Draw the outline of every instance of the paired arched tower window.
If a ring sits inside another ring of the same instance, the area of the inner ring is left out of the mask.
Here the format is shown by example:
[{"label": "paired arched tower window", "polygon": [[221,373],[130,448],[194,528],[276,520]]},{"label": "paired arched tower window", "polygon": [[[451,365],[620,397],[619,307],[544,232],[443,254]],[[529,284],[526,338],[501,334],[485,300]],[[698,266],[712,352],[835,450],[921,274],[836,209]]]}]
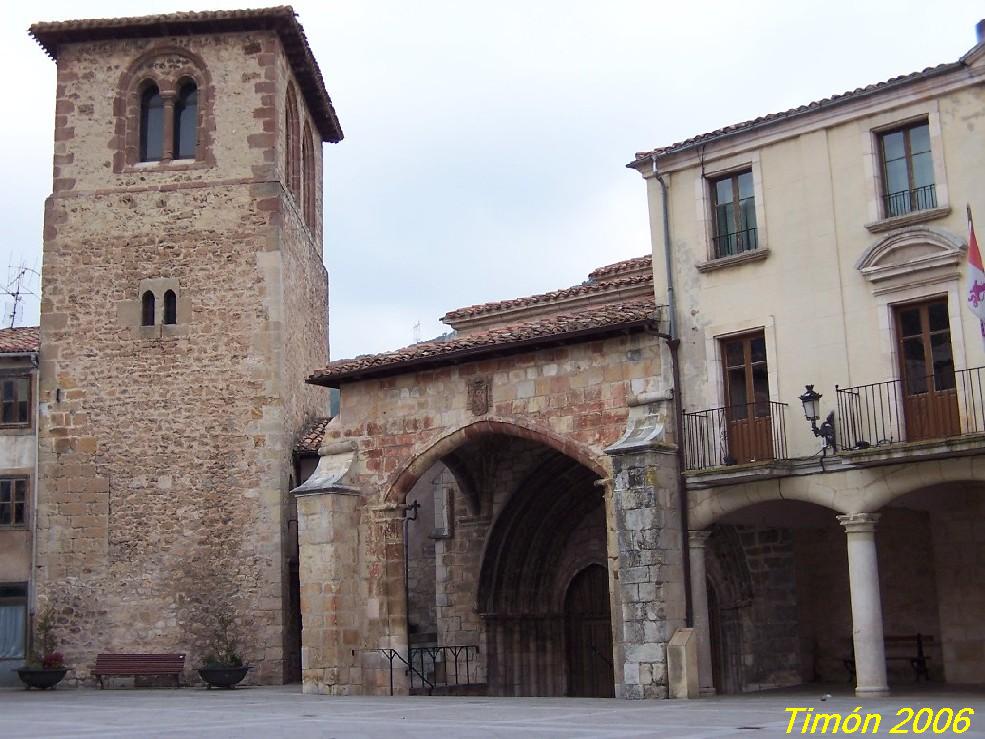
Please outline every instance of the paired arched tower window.
[{"label": "paired arched tower window", "polygon": [[198,134],[198,86],[194,80],[184,80],[179,86],[175,95],[163,96],[158,85],[151,81],[146,82],[140,99],[139,162],[160,161],[164,159],[196,159]]},{"label": "paired arched tower window", "polygon": [[176,46],[165,45],[150,49],[135,59],[121,77],[118,97],[114,102],[117,135],[114,139],[114,171],[121,172],[136,164],[154,162],[165,164],[180,163],[185,167],[214,166],[211,143],[214,126],[211,79],[203,60],[187,49]]},{"label": "paired arched tower window", "polygon": [[302,143],[302,163],[304,175],[303,190],[303,218],[310,228],[314,229],[316,222],[316,180],[314,146],[310,127],[306,120],[304,127],[304,131]]},{"label": "paired arched tower window", "polygon": [[302,130],[294,84],[288,86],[285,102],[284,131],[284,172],[285,186],[293,195],[302,215],[304,222],[313,230],[317,224],[317,199],[318,173],[316,163],[314,138],[309,123],[305,120]]},{"label": "paired arched tower window", "polygon": [[[152,290],[146,290],[141,297],[141,326],[154,326],[157,320],[156,307],[156,296]],[[177,321],[177,300],[175,290],[167,289],[164,294],[162,324],[167,325],[175,325]]]},{"label": "paired arched tower window", "polygon": [[289,84],[287,92],[285,107],[285,143],[284,147],[285,159],[284,169],[287,188],[294,196],[296,201],[300,201],[301,189],[301,166],[299,148],[299,120],[296,96],[293,84]]}]

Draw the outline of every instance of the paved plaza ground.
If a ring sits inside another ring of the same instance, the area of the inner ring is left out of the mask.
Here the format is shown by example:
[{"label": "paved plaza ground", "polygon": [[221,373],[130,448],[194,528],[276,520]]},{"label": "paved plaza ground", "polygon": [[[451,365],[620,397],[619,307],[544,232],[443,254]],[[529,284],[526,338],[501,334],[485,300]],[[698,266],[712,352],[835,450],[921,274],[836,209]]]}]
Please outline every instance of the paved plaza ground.
[{"label": "paved plaza ground", "polygon": [[973,707],[976,714],[964,737],[985,738],[985,691],[963,692],[933,688],[909,693],[901,690],[891,698],[859,701],[842,692],[822,703],[819,689],[710,698],[696,701],[655,701],[635,702],[597,699],[448,697],[338,698],[302,695],[297,686],[211,691],[199,688],[167,689],[65,689],[45,693],[15,689],[0,689],[0,737],[338,737],[589,737],[657,737],[661,738],[784,737],[788,721],[787,706],[813,707],[818,711],[848,713],[861,703],[864,712],[880,712],[884,717],[879,735],[888,735],[901,705],[962,708]]}]

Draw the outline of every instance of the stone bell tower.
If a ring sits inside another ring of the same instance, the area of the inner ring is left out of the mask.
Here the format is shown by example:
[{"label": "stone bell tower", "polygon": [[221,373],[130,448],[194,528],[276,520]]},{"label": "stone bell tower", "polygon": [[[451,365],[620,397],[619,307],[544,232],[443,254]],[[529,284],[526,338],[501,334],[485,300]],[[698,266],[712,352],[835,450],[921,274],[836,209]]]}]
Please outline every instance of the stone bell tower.
[{"label": "stone bell tower", "polygon": [[58,64],[52,193],[45,203],[36,576],[39,602],[57,605],[64,653],[83,679],[98,652],[186,652],[189,674],[207,651],[217,614],[231,615],[244,659],[257,666],[252,679],[276,683],[299,672],[299,636],[292,628],[289,560],[293,445],[303,425],[326,410],[319,389],[303,384],[307,373],[327,361],[327,274],[322,261],[322,142],[340,142],[341,130],[315,59],[291,7],[35,24],[30,33]]}]

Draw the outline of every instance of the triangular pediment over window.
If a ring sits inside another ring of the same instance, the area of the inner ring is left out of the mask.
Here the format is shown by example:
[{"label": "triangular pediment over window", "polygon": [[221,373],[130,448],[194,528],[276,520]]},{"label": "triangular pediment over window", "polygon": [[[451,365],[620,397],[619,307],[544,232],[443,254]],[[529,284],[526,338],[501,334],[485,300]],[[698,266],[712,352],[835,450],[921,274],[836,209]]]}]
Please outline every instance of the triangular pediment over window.
[{"label": "triangular pediment over window", "polygon": [[958,279],[967,244],[962,239],[945,230],[923,226],[914,227],[892,232],[871,246],[857,262],[856,267],[873,286],[875,294],[894,291],[922,284],[927,284]]}]

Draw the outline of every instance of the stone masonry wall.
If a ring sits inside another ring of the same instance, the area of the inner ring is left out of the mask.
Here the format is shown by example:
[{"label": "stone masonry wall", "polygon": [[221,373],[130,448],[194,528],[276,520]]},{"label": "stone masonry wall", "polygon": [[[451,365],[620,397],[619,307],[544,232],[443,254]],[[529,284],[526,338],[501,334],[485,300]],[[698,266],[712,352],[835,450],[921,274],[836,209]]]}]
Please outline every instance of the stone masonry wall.
[{"label": "stone masonry wall", "polygon": [[[675,468],[671,453],[638,452],[615,456],[611,500],[608,504],[611,609],[614,624],[616,698],[668,698],[666,645],[676,629],[684,625],[684,590],[679,511],[676,505]],[[613,538],[618,546],[615,552],[612,547]]]},{"label": "stone masonry wall", "polygon": [[[825,682],[847,681],[849,676],[842,661],[849,655],[852,630],[852,617],[849,585],[846,534],[831,513],[831,522],[824,527],[799,529],[794,532],[794,543],[797,562],[797,593],[801,627],[802,677],[804,681],[819,680]],[[877,545],[880,541],[881,532],[877,530]]]},{"label": "stone masonry wall", "polygon": [[[252,676],[260,682],[280,681],[284,654],[284,571],[282,542],[293,439],[305,418],[316,415],[323,401],[298,379],[325,358],[325,274],[311,236],[285,226],[282,187],[273,177],[275,134],[264,129],[274,107],[276,41],[272,34],[255,33],[156,40],[125,40],[68,46],[59,58],[54,194],[46,203],[42,316],[40,459],[38,535],[40,597],[58,604],[65,653],[81,677],[97,651],[184,651],[190,673],[206,651],[212,617],[225,608],[234,615],[245,659],[258,666]],[[211,160],[182,166],[145,165],[113,170],[121,145],[116,96],[118,83],[135,58],[160,46],[179,47],[198,58],[211,78],[210,111],[202,120],[215,123]],[[178,325],[139,327],[138,283],[159,276],[177,280],[179,296]]]},{"label": "stone masonry wall", "polygon": [[[274,38],[276,70],[276,97],[269,122],[265,121],[265,130],[277,131],[273,148],[274,170],[276,174],[273,178],[282,182],[286,181],[286,174],[284,170],[286,137],[283,130],[285,118],[286,95],[289,83],[293,82],[299,116],[299,135],[303,135],[306,120],[312,133],[312,139],[315,145],[313,151],[316,175],[307,180],[315,186],[315,221],[310,228],[319,261],[322,257],[323,237],[323,191],[324,185],[323,148],[318,133],[291,67],[283,52],[283,48],[279,38]],[[302,204],[288,191],[287,201],[291,211],[296,214],[297,222],[302,223]],[[305,181],[305,173],[301,167],[301,178]],[[319,367],[324,365],[312,365],[308,370]],[[298,151],[302,150],[299,138]]]},{"label": "stone masonry wall", "polygon": [[950,507],[945,511],[931,512],[932,537],[935,556],[936,586],[939,597],[940,634],[945,678],[949,683],[966,684],[985,684],[985,631],[982,627],[982,617],[985,612],[985,510],[985,495],[980,487],[969,486],[968,490],[942,497]]},{"label": "stone masonry wall", "polygon": [[800,659],[799,618],[797,607],[797,576],[793,542],[793,532],[789,529],[754,527],[742,527],[739,533],[745,554],[752,588],[752,601],[744,618],[743,662],[744,691],[755,691],[795,685],[801,682]]},{"label": "stone masonry wall", "polygon": [[[919,633],[933,637],[936,643],[926,645],[932,676],[941,679],[941,625],[938,613],[938,587],[935,581],[935,546],[927,513],[901,508],[883,509],[876,531],[884,635],[911,635]],[[845,532],[839,525],[833,524],[825,528],[804,529],[795,531],[798,562],[798,594],[800,601],[805,680],[842,681],[848,677],[843,661],[849,655],[852,624]],[[890,660],[887,664],[890,681],[904,683],[914,679],[910,665],[904,661]],[[902,656],[901,652],[890,650],[889,655]]]},{"label": "stone masonry wall", "polygon": [[[407,648],[401,623],[405,609],[402,586],[399,520],[404,496],[432,464],[467,441],[488,433],[515,436],[552,447],[608,478],[613,467],[604,450],[624,434],[630,414],[627,398],[632,393],[656,393],[665,389],[658,341],[649,335],[635,334],[386,378],[356,382],[343,386],[340,416],[329,425],[325,442],[352,440],[357,447],[355,462],[345,479],[364,493],[360,532],[345,533],[345,538],[358,538],[359,562],[367,603],[356,611],[360,624],[358,638],[346,647],[361,654],[360,684],[351,684],[345,690],[370,693],[387,692],[387,667],[371,650],[385,647]],[[630,516],[634,533],[615,549],[617,535],[628,523],[608,506],[610,574],[618,584],[622,566],[632,567],[638,579],[631,583],[641,614],[649,607],[655,629],[645,637],[641,630],[622,640],[622,594],[614,596],[615,641],[624,646],[637,637],[665,640],[670,635],[657,623],[667,618],[676,623],[678,609],[682,608],[680,562],[668,554],[643,564],[636,554],[641,544],[669,552],[680,544],[673,515],[659,521],[654,511],[646,522]],[[625,510],[674,505],[667,492],[676,489],[672,456],[652,455],[632,465],[640,471],[617,485],[617,489],[647,496]],[[627,697],[666,694],[665,675],[658,669],[634,675]],[[469,407],[467,383],[477,380],[488,381],[492,401],[487,412],[477,414]],[[305,689],[314,692],[339,692],[343,687],[320,682],[320,676],[333,665],[307,663]],[[661,599],[644,604],[638,583],[671,583]],[[633,664],[658,664],[662,659],[662,645],[653,642],[649,652],[632,655]],[[305,646],[317,652],[319,635],[308,630],[306,614]],[[624,681],[622,666],[617,666],[617,684]],[[628,465],[620,474],[629,475]]]},{"label": "stone masonry wall", "polygon": [[[321,390],[303,382],[312,367],[328,361],[328,275],[322,262],[320,238],[303,221],[292,196],[279,181],[265,186],[276,196],[277,211],[271,214],[272,223],[280,222],[282,228],[274,230],[269,250],[257,255],[258,266],[263,271],[265,282],[270,288],[264,304],[271,329],[280,333],[280,341],[271,348],[271,361],[279,370],[275,386],[283,399],[283,436],[277,444],[283,456],[280,462],[280,491],[288,491],[293,487],[289,475],[293,466],[290,452],[299,434],[314,418],[328,416],[328,400]],[[286,492],[281,498],[282,512],[281,537],[285,547],[292,546],[287,523],[297,519],[296,500]],[[286,590],[289,582],[288,557],[283,557],[282,598],[285,605],[291,601]],[[299,634],[285,634],[285,649],[296,649]],[[291,623],[291,617],[285,612],[284,623]]]},{"label": "stone masonry wall", "polygon": [[436,487],[447,472],[443,465],[437,465],[420,479],[408,496],[408,503],[415,502],[419,504],[415,520],[408,520],[407,559],[408,581],[408,613],[411,643],[434,643],[437,633],[436,598],[436,548],[438,543],[435,538],[435,503]]}]

